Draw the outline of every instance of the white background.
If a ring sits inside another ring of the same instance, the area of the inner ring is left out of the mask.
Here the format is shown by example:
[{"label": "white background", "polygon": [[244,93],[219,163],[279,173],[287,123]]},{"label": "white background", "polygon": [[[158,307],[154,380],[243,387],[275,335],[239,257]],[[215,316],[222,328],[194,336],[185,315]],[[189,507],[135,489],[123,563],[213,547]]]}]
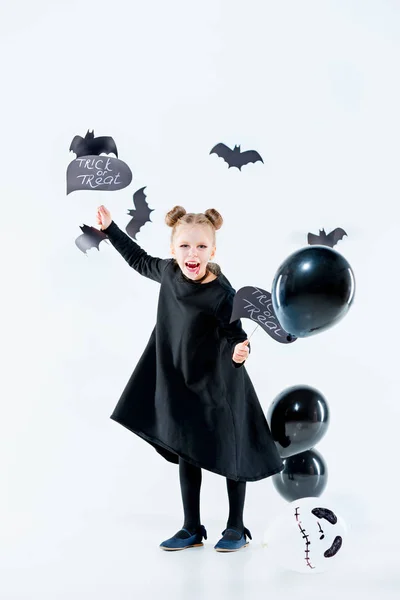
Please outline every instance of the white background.
[{"label": "white background", "polygon": [[[369,575],[368,591],[379,588],[381,597],[394,597],[400,588],[398,575],[389,571],[381,581],[375,568],[398,558],[398,424],[399,420],[398,315],[398,216],[400,139],[400,4],[394,0],[274,1],[204,0],[200,3],[177,1],[17,1],[0,3],[1,61],[1,179],[2,359],[0,441],[2,491],[0,495],[1,598],[132,598],[138,590],[147,599],[164,592],[210,598],[224,593],[262,597],[270,572],[267,553],[259,548],[264,529],[284,503],[269,479],[248,485],[245,520],[255,539],[248,550],[226,558],[220,568],[211,550],[226,523],[227,503],[224,478],[203,471],[202,519],[209,532],[208,563],[192,552],[169,555],[158,550],[158,544],[181,527],[182,513],[177,468],[160,457],[149,445],[108,418],[147,342],[155,321],[159,285],[136,274],[109,244],[83,255],[74,244],[83,223],[94,225],[97,205],[104,203],[123,230],[134,191],[145,185],[153,222],[142,229],[137,241],[151,255],[169,257],[169,230],[164,223],[165,213],[178,203],[195,212],[215,207],[224,215],[216,260],[236,289],[249,284],[269,289],[280,262],[306,243],[306,233],[343,227],[349,235],[336,246],[352,265],[357,285],[355,302],[347,317],[331,330],[283,347],[259,329],[252,338],[252,354],[246,365],[265,411],[284,387],[302,383],[316,387],[325,395],[331,410],[330,428],[318,447],[330,470],[327,493],[346,519],[358,549],[348,567],[349,584],[339,590],[356,590]],[[120,158],[133,169],[132,186],[116,192],[76,192],[66,196],[65,169],[74,156],[67,151],[73,137],[88,130],[115,138]],[[208,151],[218,142],[259,150],[265,162],[245,166],[241,173]],[[327,588],[310,587],[306,596],[334,593],[339,579],[331,579]],[[289,592],[300,583],[286,571],[277,582]],[[243,327],[250,334],[255,326],[246,320]],[[315,578],[300,579],[305,590]],[[197,563],[206,569],[200,578]]]}]

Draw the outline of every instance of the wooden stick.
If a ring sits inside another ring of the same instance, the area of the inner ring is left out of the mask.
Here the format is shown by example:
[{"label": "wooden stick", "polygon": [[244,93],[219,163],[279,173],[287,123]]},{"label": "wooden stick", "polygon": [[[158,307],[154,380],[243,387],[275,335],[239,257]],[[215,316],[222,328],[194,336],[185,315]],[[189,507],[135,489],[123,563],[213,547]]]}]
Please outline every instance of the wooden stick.
[{"label": "wooden stick", "polygon": [[256,330],[259,326],[257,323],[256,327],[248,338],[250,341],[250,339]]}]

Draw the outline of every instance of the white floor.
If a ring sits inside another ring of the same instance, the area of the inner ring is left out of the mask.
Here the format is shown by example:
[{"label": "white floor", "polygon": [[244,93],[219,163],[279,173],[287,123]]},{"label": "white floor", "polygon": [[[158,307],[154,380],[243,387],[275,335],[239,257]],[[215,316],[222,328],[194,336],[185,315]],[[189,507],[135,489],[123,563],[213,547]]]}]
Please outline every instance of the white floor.
[{"label": "white floor", "polygon": [[263,530],[252,523],[253,540],[248,548],[232,554],[217,553],[212,549],[221,532],[221,523],[207,522],[208,538],[204,547],[180,552],[166,552],[159,549],[159,543],[174,533],[181,524],[167,517],[139,515],[114,515],[97,511],[72,524],[60,514],[52,526],[38,523],[28,531],[20,531],[13,537],[11,533],[0,541],[0,600],[121,600],[171,598],[178,600],[255,598],[259,599],[278,598],[298,600],[376,599],[400,599],[400,556],[399,541],[389,528],[353,532],[348,543],[346,557],[338,567],[325,573],[305,575],[277,568],[262,543]]}]

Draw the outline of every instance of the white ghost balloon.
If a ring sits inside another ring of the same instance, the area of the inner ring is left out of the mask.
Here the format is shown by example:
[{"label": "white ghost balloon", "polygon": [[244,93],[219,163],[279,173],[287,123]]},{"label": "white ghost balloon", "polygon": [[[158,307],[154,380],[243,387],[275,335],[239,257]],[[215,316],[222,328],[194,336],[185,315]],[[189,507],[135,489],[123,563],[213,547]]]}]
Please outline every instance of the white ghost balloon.
[{"label": "white ghost balloon", "polygon": [[316,573],[325,571],[340,561],[343,554],[343,547],[347,533],[347,529],[343,520],[332,507],[320,497],[309,497],[296,500],[287,505],[280,515],[272,522],[265,532],[263,545],[270,553],[272,559],[284,568],[303,573]]}]

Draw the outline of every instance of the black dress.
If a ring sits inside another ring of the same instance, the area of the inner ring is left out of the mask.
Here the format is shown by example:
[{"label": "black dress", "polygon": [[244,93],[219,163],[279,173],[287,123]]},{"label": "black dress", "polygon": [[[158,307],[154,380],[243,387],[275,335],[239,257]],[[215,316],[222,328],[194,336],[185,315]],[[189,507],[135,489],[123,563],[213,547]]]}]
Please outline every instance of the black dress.
[{"label": "black dress", "polygon": [[148,442],[168,461],[178,463],[180,457],[197,466],[237,481],[257,481],[283,470],[283,465],[253,386],[244,366],[231,360],[235,345],[247,339],[239,320],[229,324],[235,291],[221,272],[212,282],[202,284],[186,280],[175,260],[151,257],[113,222],[104,231],[112,244],[133,269],[142,275],[161,284],[157,313],[157,322],[147,345],[110,418],[127,428]]}]

